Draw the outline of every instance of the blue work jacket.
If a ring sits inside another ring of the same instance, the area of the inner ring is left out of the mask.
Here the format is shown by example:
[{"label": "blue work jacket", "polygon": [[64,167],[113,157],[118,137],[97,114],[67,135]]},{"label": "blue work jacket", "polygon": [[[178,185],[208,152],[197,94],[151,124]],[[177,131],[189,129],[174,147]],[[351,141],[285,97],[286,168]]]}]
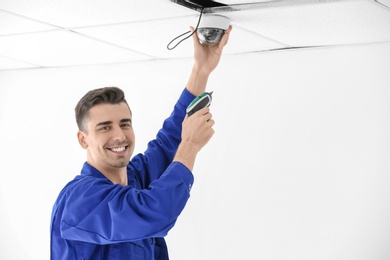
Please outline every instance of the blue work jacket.
[{"label": "blue work jacket", "polygon": [[191,171],[180,162],[172,162],[174,156],[181,139],[181,127],[187,105],[194,99],[193,95],[185,89],[178,100],[170,117],[165,120],[155,140],[150,141],[144,154],[139,154],[133,157],[127,166],[128,186],[114,184],[95,168],[85,162],[80,175],[78,175],[63,188],[53,206],[50,229],[51,230],[50,249],[51,260],[153,260],[162,260],[169,259],[167,248],[164,238],[173,226],[187,202],[194,179]]}]

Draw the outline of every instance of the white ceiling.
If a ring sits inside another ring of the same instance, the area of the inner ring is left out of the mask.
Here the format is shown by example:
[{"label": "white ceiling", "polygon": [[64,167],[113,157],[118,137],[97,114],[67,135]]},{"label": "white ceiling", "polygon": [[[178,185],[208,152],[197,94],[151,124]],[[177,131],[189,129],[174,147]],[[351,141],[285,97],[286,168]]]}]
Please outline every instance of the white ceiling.
[{"label": "white ceiling", "polygon": [[[198,12],[166,0],[151,0],[145,1],[123,0],[108,1],[100,0],[86,0],[82,1],[70,0],[0,0],[0,70],[14,70],[32,68],[60,67],[129,62],[156,59],[167,59],[192,57],[192,39],[184,41],[173,50],[168,50],[167,45],[173,38],[189,30],[189,26],[196,26],[199,16]],[[256,52],[298,47],[309,47],[335,45],[366,44],[381,42],[390,42],[390,0],[373,1],[369,0],[341,1],[311,0],[297,1],[252,1],[265,3],[262,8],[219,13],[230,18],[234,28],[228,45],[225,50],[225,54]],[[231,5],[245,3],[251,1],[225,0],[220,2]]]}]

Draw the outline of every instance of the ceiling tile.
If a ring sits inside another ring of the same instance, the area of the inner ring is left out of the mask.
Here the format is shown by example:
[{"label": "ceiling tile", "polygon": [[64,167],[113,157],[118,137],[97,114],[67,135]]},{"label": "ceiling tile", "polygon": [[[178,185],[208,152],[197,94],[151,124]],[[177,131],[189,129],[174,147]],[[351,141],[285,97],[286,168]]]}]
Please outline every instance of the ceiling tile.
[{"label": "ceiling tile", "polygon": [[65,28],[72,27],[119,23],[132,21],[156,19],[186,15],[195,13],[194,11],[178,5],[166,0],[155,0],[141,1],[117,0],[113,1],[95,0],[72,1],[60,0],[20,0],[16,1],[0,1],[0,9],[5,10],[48,23]]},{"label": "ceiling tile", "polygon": [[[173,50],[168,50],[167,47],[168,43],[177,36],[186,32],[189,32],[189,25],[195,27],[197,22],[197,16],[189,16],[178,19],[169,19],[145,21],[146,22],[130,23],[107,26],[85,28],[73,29],[77,32],[116,44],[142,53],[146,53],[157,58],[178,57],[191,55],[187,50],[192,47],[191,39],[184,41]],[[189,33],[186,35],[184,37],[189,35]]]},{"label": "ceiling tile", "polygon": [[0,70],[20,69],[33,68],[37,67],[37,66],[23,62],[12,59],[5,57],[0,56]]},{"label": "ceiling tile", "polygon": [[224,13],[222,14],[231,18],[233,22],[238,24],[242,27],[280,42],[293,46],[309,46],[343,44],[366,43],[384,41],[390,41],[390,12],[385,8],[381,8],[369,1],[344,1],[328,3],[283,7],[261,9]]},{"label": "ceiling tile", "polygon": [[[0,43],[1,69],[5,69],[7,64],[11,68],[38,66],[66,66],[124,62],[153,59],[192,57],[193,47],[191,38],[184,41],[172,50],[167,50],[167,44],[177,36],[188,31],[191,24],[195,28],[199,17],[199,13],[169,0],[156,0],[140,1],[118,0],[114,1],[94,0],[75,1],[69,0],[34,0],[0,1]],[[224,52],[230,54],[253,52],[287,48],[289,47],[368,43],[390,41],[390,7],[390,0],[370,1],[372,0],[318,1],[314,0],[286,1],[289,6],[280,6],[284,1],[265,1],[225,0],[220,2],[231,4],[242,4],[250,2],[274,2],[278,5],[268,4],[267,8],[249,9],[219,13],[230,18],[233,26],[232,35]],[[189,34],[186,35],[173,42],[172,46]]]},{"label": "ceiling tile", "polygon": [[43,66],[66,66],[92,64],[110,63],[149,59],[150,57],[108,44],[103,42],[93,40],[75,33],[67,31],[52,31],[30,34],[1,37],[0,46],[0,55]]},{"label": "ceiling tile", "polygon": [[29,19],[4,11],[0,10],[0,35],[16,34],[23,33],[33,32],[47,30],[55,29],[57,28],[46,24]]},{"label": "ceiling tile", "polygon": [[[199,16],[192,16],[194,15],[180,18],[148,21],[144,22],[123,24],[117,25],[75,29],[76,31],[102,40],[109,41],[121,46],[144,53],[146,53],[157,58],[187,57],[192,56],[192,37],[180,43],[177,47],[172,50],[167,49],[167,44],[176,37],[188,31],[188,33],[172,43],[169,47],[174,47],[179,41],[185,37],[190,35],[189,30],[189,26],[196,27]],[[286,47],[286,45],[271,40],[239,27],[233,24],[234,28],[232,32],[233,37],[229,38],[229,45],[225,48],[225,53],[238,53]]]}]

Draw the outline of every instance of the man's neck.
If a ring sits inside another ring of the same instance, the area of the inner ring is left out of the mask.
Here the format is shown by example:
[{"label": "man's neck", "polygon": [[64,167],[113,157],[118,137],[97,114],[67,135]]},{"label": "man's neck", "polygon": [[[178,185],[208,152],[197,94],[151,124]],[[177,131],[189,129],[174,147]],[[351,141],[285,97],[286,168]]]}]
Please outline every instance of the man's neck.
[{"label": "man's neck", "polygon": [[104,175],[114,184],[119,184],[123,186],[127,186],[128,184],[127,172],[121,170],[117,172],[103,173],[103,175]]},{"label": "man's neck", "polygon": [[110,167],[108,170],[107,168],[95,167],[96,168],[108,179],[114,184],[120,184],[123,186],[124,186],[128,185],[127,170],[127,168],[125,167],[118,168]]}]

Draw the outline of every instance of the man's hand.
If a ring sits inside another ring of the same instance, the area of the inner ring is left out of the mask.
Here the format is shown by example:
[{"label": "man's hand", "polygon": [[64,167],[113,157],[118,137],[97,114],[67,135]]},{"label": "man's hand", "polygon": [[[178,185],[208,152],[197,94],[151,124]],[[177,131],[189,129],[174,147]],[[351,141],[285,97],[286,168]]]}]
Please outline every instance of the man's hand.
[{"label": "man's hand", "polygon": [[209,142],[214,133],[214,129],[212,128],[215,123],[210,112],[210,107],[205,107],[190,116],[191,117],[186,116],[182,124],[182,140],[178,148],[177,152],[173,161],[178,161],[182,163],[188,167],[192,171],[197,153]]},{"label": "man's hand", "polygon": [[[219,62],[224,48],[228,41],[232,26],[230,25],[223,35],[219,44],[211,45],[204,45],[200,43],[197,34],[195,33],[192,34],[194,49],[194,65],[189,79],[186,87],[188,91],[197,96],[205,91],[209,75],[217,66]],[[192,33],[194,30],[191,26]]]},{"label": "man's hand", "polygon": [[199,150],[210,140],[214,133],[214,129],[212,127],[215,123],[210,112],[210,107],[204,107],[195,113],[190,117],[186,116],[182,124],[182,142],[188,142],[192,144],[196,148]]},{"label": "man's hand", "polygon": [[[230,25],[223,35],[219,44],[211,45],[200,44],[197,33],[193,33],[192,35],[194,47],[194,68],[200,70],[203,74],[209,75],[217,66],[220,60],[222,53],[223,49],[227,43],[229,38],[230,33],[233,27]],[[194,28],[190,26],[191,32],[194,32]]]}]

